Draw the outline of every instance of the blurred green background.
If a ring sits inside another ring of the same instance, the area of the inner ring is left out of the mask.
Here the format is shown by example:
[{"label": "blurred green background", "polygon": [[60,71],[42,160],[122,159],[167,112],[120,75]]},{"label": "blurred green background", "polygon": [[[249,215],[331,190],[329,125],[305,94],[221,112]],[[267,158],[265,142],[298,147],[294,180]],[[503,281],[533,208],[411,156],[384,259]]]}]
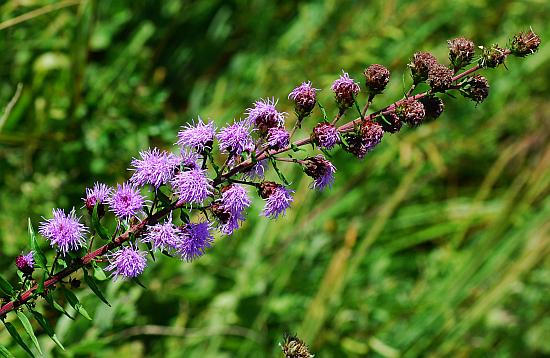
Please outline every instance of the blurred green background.
[{"label": "blurred green background", "polygon": [[[29,216],[35,225],[55,207],[80,207],[85,188],[97,180],[112,184],[128,179],[128,162],[147,146],[171,147],[179,127],[199,115],[221,125],[240,116],[255,99],[274,96],[283,110],[293,112],[286,95],[301,81],[312,80],[325,107],[334,112],[330,85],[343,68],[362,83],[362,70],[373,62],[387,65],[393,73],[390,88],[372,106],[376,110],[403,95],[407,61],[415,50],[430,50],[446,63],[446,39],[467,36],[478,44],[505,43],[515,33],[533,28],[544,41],[538,53],[525,59],[509,58],[506,67],[484,72],[491,85],[490,97],[479,106],[465,99],[446,97],[447,111],[436,122],[388,136],[364,161],[352,160],[349,154],[336,150],[333,160],[339,171],[333,189],[321,194],[308,189],[310,178],[289,167],[296,195],[292,211],[275,222],[258,217],[262,202],[257,198],[246,225],[231,238],[220,238],[206,256],[191,264],[160,257],[141,278],[147,290],[131,283],[101,283],[113,307],[106,307],[86,289],[75,291],[95,320],[61,318],[45,305],[49,319],[67,350],[62,352],[42,333],[39,338],[47,356],[148,357],[269,357],[281,354],[278,345],[284,332],[298,333],[319,357],[476,356],[522,357],[550,355],[550,196],[550,45],[550,1],[278,1],[99,1],[18,0],[0,3],[0,111],[4,112],[20,84],[20,96],[10,112],[0,120],[0,267],[4,276],[15,282],[14,256],[27,248],[26,220]],[[1,330],[0,343],[22,356],[5,331]],[[300,136],[307,136],[319,112],[303,126]]]}]

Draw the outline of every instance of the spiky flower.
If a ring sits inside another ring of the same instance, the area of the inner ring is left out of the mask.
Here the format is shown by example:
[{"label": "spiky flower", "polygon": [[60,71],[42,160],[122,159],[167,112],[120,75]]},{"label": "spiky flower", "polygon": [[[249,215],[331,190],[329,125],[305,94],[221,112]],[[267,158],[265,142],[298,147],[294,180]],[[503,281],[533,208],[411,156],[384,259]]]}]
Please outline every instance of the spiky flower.
[{"label": "spiky flower", "polygon": [[439,98],[435,96],[426,96],[418,100],[423,105],[425,112],[425,120],[434,120],[438,118],[444,110],[445,107],[443,101]]},{"label": "spiky flower", "polygon": [[360,128],[352,132],[346,133],[344,137],[345,139],[345,144],[344,149],[354,155],[359,159],[363,159],[366,154],[371,151],[374,147],[380,143],[384,134],[384,130],[380,124],[373,122],[368,122]]},{"label": "spiky flower", "polygon": [[221,231],[229,236],[232,232],[239,228],[241,222],[245,220],[244,211],[251,205],[251,201],[248,195],[246,188],[238,184],[231,184],[221,189],[222,195],[221,199],[219,202],[219,207],[215,208],[214,209],[216,217],[218,217],[221,224]]},{"label": "spiky flower", "polygon": [[198,169],[200,168],[199,161],[199,157],[197,153],[186,149],[182,149],[181,152],[181,157],[180,159],[183,170],[189,170]]},{"label": "spiky flower", "polygon": [[303,163],[304,171],[306,174],[314,179],[314,181],[311,186],[313,188],[322,191],[326,186],[330,187],[334,181],[334,174],[336,169],[332,163],[326,159],[323,155],[320,154],[315,156],[304,159]]},{"label": "spiky flower", "polygon": [[111,211],[120,219],[128,219],[140,213],[143,207],[145,200],[138,190],[134,185],[127,183],[123,183],[122,185],[118,184],[116,189],[108,199],[108,203]]},{"label": "spiky flower", "polygon": [[278,112],[276,108],[277,101],[273,99],[262,99],[255,102],[253,108],[248,108],[245,113],[249,122],[254,124],[255,127],[259,129],[260,133],[266,134],[269,129],[276,127],[284,127],[285,117],[288,114],[284,112]]},{"label": "spiky flower", "polygon": [[305,343],[295,335],[285,334],[283,338],[284,339],[282,344],[280,344],[282,350],[285,358],[312,358],[315,356],[309,352],[309,349]]},{"label": "spiky flower", "polygon": [[174,194],[178,196],[180,203],[201,204],[206,198],[212,194],[213,188],[211,184],[212,181],[206,175],[206,170],[196,169],[191,169],[193,170],[179,172],[172,180],[171,183],[173,188]]},{"label": "spiky flower", "polygon": [[155,250],[160,250],[169,252],[174,251],[181,239],[181,232],[172,222],[170,217],[166,222],[162,223],[158,223],[152,226],[148,227],[146,232],[140,240],[145,243],[150,243]]},{"label": "spiky flower", "polygon": [[340,142],[340,138],[338,130],[335,126],[327,122],[321,122],[314,128],[312,134],[312,138],[313,142],[317,144],[319,147],[329,149],[333,148],[336,144]]},{"label": "spiky flower", "polygon": [[430,53],[421,51],[415,53],[408,66],[410,68],[412,77],[415,84],[425,81],[428,77],[428,73],[430,69],[433,65],[437,64],[437,59]]},{"label": "spiky flower", "polygon": [[134,172],[130,179],[130,182],[138,186],[149,184],[157,189],[162,185],[168,183],[174,175],[180,164],[180,159],[177,155],[164,151],[160,151],[157,147],[140,152],[141,159],[134,158],[131,163]]},{"label": "spiky flower", "polygon": [[360,90],[359,84],[349,77],[348,73],[344,72],[340,77],[340,78],[334,81],[331,87],[335,94],[336,101],[341,111],[345,110],[350,107],[354,104],[354,98],[356,97]]},{"label": "spiky flower", "polygon": [[281,185],[273,182],[261,182],[259,189],[259,194],[266,202],[263,210],[261,215],[274,219],[281,215],[286,213],[286,209],[289,208],[293,200],[291,195],[292,191]]},{"label": "spiky flower", "polygon": [[268,160],[266,159],[262,159],[264,160],[258,161],[254,164],[248,170],[243,173],[243,177],[250,180],[261,179],[263,178],[268,166]]},{"label": "spiky flower", "polygon": [[288,96],[289,99],[292,99],[295,103],[295,110],[299,118],[303,118],[308,116],[314,108],[316,103],[316,92],[318,89],[312,87],[312,85],[310,81],[304,82],[299,86],[294,89]]},{"label": "spiky flower", "polygon": [[488,97],[489,93],[489,84],[486,78],[480,75],[475,75],[467,78],[461,82],[460,92],[462,93],[464,97],[468,98],[478,103],[482,102]]},{"label": "spiky flower", "polygon": [[373,64],[367,68],[364,72],[365,80],[365,85],[370,94],[378,94],[383,92],[389,82],[390,78],[390,72],[387,68],[382,65],[378,64]]},{"label": "spiky flower", "polygon": [[427,82],[434,92],[443,92],[450,88],[452,84],[453,80],[453,71],[445,66],[440,64],[433,64],[429,69]]},{"label": "spiky flower", "polygon": [[56,246],[56,250],[64,256],[70,251],[75,251],[84,246],[86,240],[85,237],[87,230],[85,226],[79,222],[80,218],[75,215],[74,207],[68,215],[61,209],[53,209],[53,219],[48,219],[40,224],[39,233],[47,239],[50,240],[50,244],[52,247]]},{"label": "spiky flower", "polygon": [[479,61],[479,66],[486,68],[496,68],[498,65],[503,64],[506,57],[506,50],[500,47],[496,44],[494,44],[490,47],[484,47],[482,52],[482,56]]},{"label": "spiky flower", "polygon": [[402,122],[393,110],[392,112],[384,113],[378,121],[378,122],[382,127],[384,131],[384,132],[395,133],[399,132],[402,126]]},{"label": "spiky flower", "polygon": [[177,252],[183,260],[189,262],[203,255],[207,249],[211,247],[214,241],[214,239],[210,231],[210,222],[204,221],[203,222],[193,223],[189,223],[180,228],[183,234],[182,239],[179,243],[177,248]]},{"label": "spiky flower", "polygon": [[254,149],[254,143],[251,134],[251,122],[247,120],[243,120],[239,121],[235,121],[234,124],[228,126],[221,129],[217,136],[218,140],[219,140],[220,150],[225,153],[229,153],[235,155],[239,155],[244,151],[250,151]]},{"label": "spiky flower", "polygon": [[516,56],[520,57],[524,57],[537,51],[541,43],[541,40],[539,36],[531,30],[527,32],[521,32],[515,35],[510,46],[511,52]]},{"label": "spiky flower", "polygon": [[146,251],[140,251],[137,245],[129,244],[129,246],[123,247],[112,253],[107,255],[110,264],[105,269],[106,271],[110,271],[114,281],[121,277],[124,278],[134,278],[142,274],[146,267],[147,266]]},{"label": "spiky flower", "polygon": [[277,150],[285,147],[289,145],[290,139],[290,133],[283,127],[273,127],[268,130],[267,139],[267,143],[269,148]]},{"label": "spiky flower", "polygon": [[86,188],[86,197],[82,198],[89,213],[92,214],[95,205],[99,203],[98,210],[98,215],[100,218],[104,216],[105,210],[104,204],[108,198],[111,193],[112,189],[105,184],[96,182],[92,188]]},{"label": "spiky flower", "polygon": [[35,264],[34,260],[33,251],[31,251],[25,255],[23,254],[20,255],[16,258],[15,263],[17,267],[20,271],[26,275],[30,275],[33,273]]},{"label": "spiky flower", "polygon": [[423,121],[425,117],[425,112],[424,107],[422,103],[412,98],[408,98],[400,104],[396,109],[396,113],[400,118],[403,121],[412,127],[420,125]]},{"label": "spiky flower", "polygon": [[472,61],[475,54],[475,47],[474,43],[470,40],[463,37],[459,37],[448,41],[449,54],[449,58],[455,69],[456,70],[461,68],[468,64]]},{"label": "spiky flower", "polygon": [[211,150],[216,132],[216,130],[212,121],[204,122],[199,116],[196,123],[193,122],[184,126],[178,134],[178,140],[177,144],[195,150],[200,153],[204,152],[206,150]]}]

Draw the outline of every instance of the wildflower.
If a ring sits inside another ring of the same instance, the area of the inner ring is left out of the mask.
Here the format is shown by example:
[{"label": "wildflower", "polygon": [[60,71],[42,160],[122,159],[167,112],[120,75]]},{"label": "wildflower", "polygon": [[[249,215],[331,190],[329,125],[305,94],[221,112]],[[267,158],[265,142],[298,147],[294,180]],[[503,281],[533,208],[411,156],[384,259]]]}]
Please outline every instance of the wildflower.
[{"label": "wildflower", "polygon": [[307,116],[311,113],[315,106],[316,102],[316,92],[318,89],[313,88],[310,81],[304,82],[299,86],[294,89],[287,97],[295,102],[295,110],[299,118],[303,118]]},{"label": "wildflower", "polygon": [[181,152],[181,164],[184,170],[188,170],[199,169],[200,167],[198,163],[199,162],[199,158],[197,153],[188,150],[182,149]]},{"label": "wildflower", "polygon": [[519,34],[515,35],[510,47],[512,54],[519,57],[524,57],[537,51],[541,43],[541,40],[539,36],[531,30],[527,32],[520,32]]},{"label": "wildflower", "polygon": [[111,193],[112,189],[105,184],[96,182],[92,189],[86,187],[86,198],[82,198],[89,213],[92,214],[94,208],[96,204],[99,204],[98,209],[98,215],[100,218],[104,216],[105,210],[104,204],[108,198]]},{"label": "wildflower", "polygon": [[182,129],[178,134],[178,140],[177,144],[186,147],[194,149],[200,153],[211,150],[216,132],[213,121],[203,122],[199,116],[196,123],[192,123],[182,127]]},{"label": "wildflower", "polygon": [[133,159],[131,163],[133,167],[134,172],[129,181],[136,185],[141,186],[146,184],[150,184],[157,189],[162,185],[170,181],[180,164],[180,158],[171,153],[154,148],[154,149],[140,152],[141,159]]},{"label": "wildflower", "polygon": [[222,225],[220,230],[225,234],[230,235],[235,230],[239,228],[241,222],[245,220],[245,217],[243,213],[245,209],[249,207],[251,203],[247,190],[241,185],[235,184],[231,184],[221,189],[222,195],[221,200],[217,201],[211,209]]},{"label": "wildflower", "polygon": [[267,133],[269,129],[277,127],[284,127],[284,123],[286,114],[285,112],[278,112],[275,107],[277,103],[272,97],[271,101],[270,99],[256,101],[254,104],[254,108],[247,109],[245,113],[248,115],[247,120],[255,125],[255,127],[259,129],[260,133],[265,134]]},{"label": "wildflower", "polygon": [[134,278],[142,274],[147,264],[147,260],[146,258],[147,252],[143,251],[140,251],[137,245],[130,244],[130,245],[122,248],[113,253],[107,255],[110,263],[105,269],[107,271],[112,271],[111,275],[114,276],[114,282],[120,277],[125,278]]},{"label": "wildflower", "polygon": [[57,250],[65,256],[68,251],[75,251],[85,245],[85,235],[87,231],[86,227],[79,222],[80,217],[76,217],[74,207],[68,215],[61,209],[53,209],[53,219],[48,219],[40,224],[39,233],[50,241],[51,246],[57,246]]},{"label": "wildflower", "polygon": [[142,238],[141,241],[145,243],[151,243],[154,250],[159,249],[163,251],[170,251],[177,247],[177,243],[181,240],[181,232],[172,222],[170,217],[164,224],[158,223],[152,226],[149,226],[145,234]]},{"label": "wildflower", "polygon": [[334,81],[331,88],[335,94],[336,101],[341,111],[345,110],[350,107],[354,104],[354,98],[356,97],[360,90],[359,84],[349,77],[348,73],[343,71],[343,75],[340,76],[340,78]]},{"label": "wildflower", "polygon": [[262,159],[264,160],[258,161],[251,166],[248,170],[243,173],[243,177],[250,180],[261,179],[263,178],[266,170],[268,166],[268,162],[267,159]]},{"label": "wildflower", "polygon": [[383,128],[384,132],[395,133],[399,132],[402,126],[402,123],[399,117],[394,111],[390,111],[392,112],[384,113],[381,117],[381,118],[378,122],[381,126]]},{"label": "wildflower", "polygon": [[120,219],[127,219],[136,215],[141,211],[144,204],[145,199],[142,197],[137,188],[131,184],[127,183],[123,183],[122,185],[118,184],[117,188],[108,200],[108,203],[112,212]]},{"label": "wildflower", "polygon": [[384,132],[383,128],[380,124],[373,122],[368,122],[359,129],[353,132],[346,133],[344,136],[346,145],[345,143],[344,149],[353,154],[359,159],[363,159],[365,155],[381,142]]},{"label": "wildflower", "polygon": [[425,117],[425,112],[424,107],[421,102],[417,101],[412,98],[407,98],[402,104],[397,107],[396,112],[400,119],[412,127],[420,125],[423,121]]},{"label": "wildflower", "polygon": [[284,339],[282,344],[280,344],[282,350],[285,358],[312,358],[315,356],[309,352],[309,349],[305,343],[300,339],[296,336],[288,334],[284,334]]},{"label": "wildflower", "polygon": [[210,223],[206,221],[202,222],[194,223],[188,223],[181,228],[183,234],[182,236],[182,240],[178,243],[177,252],[183,260],[189,262],[203,255],[207,249],[211,247],[214,241],[214,239],[210,232]]},{"label": "wildflower", "polygon": [[313,129],[312,138],[313,141],[322,148],[330,149],[334,147],[338,143],[340,142],[340,137],[337,128],[333,125],[327,122],[321,122]]},{"label": "wildflower", "polygon": [[20,271],[26,275],[30,275],[33,273],[34,269],[35,261],[34,263],[33,251],[30,251],[29,253],[25,255],[21,254],[16,258],[15,263],[17,267]]},{"label": "wildflower", "polygon": [[267,139],[267,143],[270,148],[276,150],[281,149],[289,145],[290,139],[290,134],[285,128],[281,127],[273,127],[268,130]]},{"label": "wildflower", "polygon": [[506,49],[500,48],[497,44],[493,44],[492,46],[487,48],[483,48],[482,55],[479,61],[479,66],[486,68],[496,68],[498,65],[503,64],[506,57]]},{"label": "wildflower", "polygon": [[475,45],[471,40],[461,37],[448,41],[449,54],[449,58],[455,69],[456,70],[461,68],[471,63],[475,53]]},{"label": "wildflower", "polygon": [[489,86],[488,82],[486,78],[480,75],[475,75],[467,78],[461,82],[460,92],[465,96],[463,97],[469,98],[475,102],[480,103],[484,101],[488,97],[489,93]]},{"label": "wildflower", "polygon": [[201,204],[212,192],[213,188],[211,184],[211,180],[206,176],[206,170],[194,169],[187,171],[179,172],[171,181],[174,193],[179,197],[179,203],[192,203]]},{"label": "wildflower", "polygon": [[427,83],[428,83],[434,92],[443,92],[448,89],[449,89],[452,84],[453,80],[453,71],[445,66],[440,64],[433,64],[430,68],[428,75]]},{"label": "wildflower", "polygon": [[330,187],[334,181],[334,174],[336,170],[333,164],[329,161],[322,155],[317,155],[317,156],[306,158],[303,162],[304,168],[304,172],[309,176],[313,178],[314,180],[311,187],[316,189],[320,191],[328,186]]},{"label": "wildflower", "polygon": [[411,61],[408,66],[411,70],[412,77],[415,84],[425,81],[428,77],[428,73],[430,69],[433,65],[437,64],[437,60],[431,53],[425,52],[420,51],[415,53]]},{"label": "wildflower", "polygon": [[260,184],[259,191],[259,196],[267,200],[264,208],[262,212],[262,215],[269,217],[273,219],[277,218],[280,214],[285,214],[287,209],[293,201],[291,194],[293,191],[288,189],[281,185],[273,182],[264,182]]},{"label": "wildflower", "polygon": [[389,70],[385,67],[379,64],[373,64],[367,68],[364,72],[366,82],[365,83],[366,87],[372,95],[382,93],[385,88],[389,82],[390,78],[390,74]]},{"label": "wildflower", "polygon": [[439,98],[435,96],[425,96],[418,100],[423,105],[425,112],[425,119],[434,120],[438,118],[444,110],[444,105],[443,101]]},{"label": "wildflower", "polygon": [[234,124],[221,129],[217,136],[219,141],[220,149],[222,152],[229,153],[233,155],[240,155],[244,151],[251,151],[254,147],[254,143],[251,134],[250,121],[246,120],[235,121]]}]

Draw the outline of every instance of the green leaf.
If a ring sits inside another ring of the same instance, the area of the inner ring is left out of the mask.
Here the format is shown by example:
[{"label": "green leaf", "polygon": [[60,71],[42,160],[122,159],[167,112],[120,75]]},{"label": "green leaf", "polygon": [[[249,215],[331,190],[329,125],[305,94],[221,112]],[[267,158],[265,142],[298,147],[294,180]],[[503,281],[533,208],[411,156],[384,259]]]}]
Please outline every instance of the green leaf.
[{"label": "green leaf", "polygon": [[65,349],[59,340],[49,323],[43,315],[36,311],[32,310],[31,311],[31,312],[36,320],[45,331],[52,340],[58,346],[63,350],[65,350]]},{"label": "green leaf", "polygon": [[148,288],[136,277],[135,277],[131,279],[133,280],[131,281],[133,281],[143,288],[146,289]]},{"label": "green leaf", "polygon": [[277,166],[275,158],[274,158],[270,156],[269,158],[274,169],[275,169],[276,173],[286,186],[290,185],[289,183]]},{"label": "green leaf", "polygon": [[9,351],[9,350],[2,345],[0,345],[0,354],[2,357],[9,358],[15,358]]},{"label": "green leaf", "polygon": [[327,114],[325,109],[318,100],[317,103],[323,115],[324,120],[327,121]]},{"label": "green leaf", "polygon": [[76,311],[89,320],[93,320],[92,319],[86,310],[79,301],[77,297],[73,292],[66,289],[65,288],[64,293],[66,298],[69,303]]},{"label": "green leaf", "polygon": [[93,271],[94,269],[93,275],[96,280],[102,281],[107,280],[107,277],[104,270],[95,263],[93,265]]},{"label": "green leaf", "polygon": [[34,357],[34,355],[30,349],[23,340],[22,338],[17,331],[14,325],[9,322],[4,322],[6,328],[10,334],[19,345],[32,357]]},{"label": "green leaf", "polygon": [[17,316],[21,322],[25,330],[31,339],[31,340],[41,355],[43,354],[37,339],[34,333],[32,326],[30,322],[24,313],[20,311],[16,311]]},{"label": "green leaf", "polygon": [[104,302],[107,306],[111,307],[111,306],[104,296],[103,294],[97,285],[93,277],[92,277],[88,274],[87,269],[83,269],[84,275],[84,279],[87,284],[100,300]]},{"label": "green leaf", "polygon": [[0,291],[1,291],[6,295],[11,297],[12,296],[16,293],[15,292],[11,284],[10,283],[0,276]]},{"label": "green leaf", "polygon": [[33,256],[36,266],[43,269],[47,272],[47,261],[46,257],[43,252],[38,243],[35,232],[32,225],[30,218],[28,220],[28,230],[30,238],[30,246],[33,252]]},{"label": "green leaf", "polygon": [[98,206],[101,204],[97,203],[96,204],[93,209],[92,218],[92,225],[97,234],[103,239],[106,240],[110,240],[109,236],[101,224],[100,221],[98,214]]},{"label": "green leaf", "polygon": [[52,307],[56,310],[62,313],[72,320],[74,320],[74,317],[73,317],[59,304],[54,300],[52,294],[45,296],[45,299],[50,305]]},{"label": "green leaf", "polygon": [[162,207],[166,207],[172,204],[168,196],[165,194],[159,189],[158,191],[157,189],[157,196],[160,201],[163,205]]},{"label": "green leaf", "polygon": [[42,294],[45,290],[44,283],[48,274],[47,270],[43,270],[43,272],[40,279],[39,279],[37,283],[38,287],[36,291],[37,294]]}]

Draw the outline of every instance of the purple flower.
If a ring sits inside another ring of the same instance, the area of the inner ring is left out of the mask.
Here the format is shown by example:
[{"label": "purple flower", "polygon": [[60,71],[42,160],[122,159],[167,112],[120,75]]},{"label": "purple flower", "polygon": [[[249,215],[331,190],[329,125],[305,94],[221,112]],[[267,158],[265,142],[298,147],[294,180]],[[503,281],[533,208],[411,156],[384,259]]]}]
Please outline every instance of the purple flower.
[{"label": "purple flower", "polygon": [[86,208],[91,212],[96,204],[97,203],[101,205],[106,201],[108,197],[111,193],[112,189],[107,186],[108,185],[102,183],[96,182],[92,189],[86,187],[86,198],[81,198],[84,200]]},{"label": "purple flower", "polygon": [[213,188],[211,184],[211,180],[206,176],[206,170],[194,169],[193,170],[185,171],[179,173],[173,178],[171,182],[174,192],[179,198],[179,203],[192,203],[201,204],[212,192]]},{"label": "purple flower", "polygon": [[74,207],[68,215],[61,209],[53,209],[53,218],[41,223],[39,230],[40,234],[49,240],[52,247],[56,244],[57,250],[65,256],[68,251],[75,251],[85,245],[85,235],[87,231],[86,227],[78,221],[81,218],[76,218]]},{"label": "purple flower", "polygon": [[334,92],[337,103],[341,110],[344,110],[350,107],[354,104],[354,98],[356,97],[360,90],[359,84],[349,77],[348,73],[343,71],[343,75],[341,75],[339,79],[335,80],[331,88]]},{"label": "purple flower", "polygon": [[325,122],[321,122],[314,128],[313,133],[313,138],[315,142],[319,147],[329,149],[333,148],[336,144],[340,142],[340,138],[339,133],[336,127],[329,123]]},{"label": "purple flower", "polygon": [[226,234],[229,235],[235,230],[239,228],[240,222],[244,221],[245,217],[243,211],[251,205],[251,201],[245,188],[241,185],[236,184],[232,184],[222,189],[222,195],[220,209],[223,212],[229,214],[227,220],[222,224],[221,231]]},{"label": "purple flower", "polygon": [[162,185],[167,183],[172,178],[180,163],[180,158],[174,154],[154,148],[153,150],[149,149],[145,151],[140,152],[141,160],[134,158],[131,163],[135,172],[129,180],[134,184],[140,186],[147,184],[150,184],[157,189]]},{"label": "purple flower", "polygon": [[281,185],[273,182],[264,182],[260,184],[259,193],[262,198],[267,200],[264,208],[262,212],[262,215],[273,219],[277,218],[280,214],[284,214],[287,208],[289,207],[293,200],[291,194],[293,191],[288,189]]},{"label": "purple flower", "polygon": [[276,108],[277,102],[273,99],[262,99],[258,101],[254,102],[254,108],[248,108],[245,113],[248,115],[247,120],[254,124],[262,133],[266,133],[270,128],[279,127],[284,127],[285,123],[286,112],[278,112]]},{"label": "purple flower", "polygon": [[250,169],[247,171],[243,173],[243,178],[249,179],[250,180],[261,179],[263,178],[268,166],[268,162],[267,159],[262,159],[264,160],[259,161],[252,165]]},{"label": "purple flower", "polygon": [[145,201],[137,189],[132,185],[124,182],[122,185],[118,184],[117,188],[108,200],[108,203],[112,212],[120,219],[127,219],[138,214],[141,211]]},{"label": "purple flower", "polygon": [[211,121],[204,123],[199,116],[196,123],[187,124],[187,126],[182,127],[182,130],[178,134],[178,140],[177,144],[186,147],[192,148],[200,152],[211,149],[216,131],[213,122]]},{"label": "purple flower", "polygon": [[144,236],[142,237],[141,241],[145,243],[151,243],[153,247],[156,251],[158,249],[169,252],[175,249],[182,238],[181,230],[172,223],[170,218],[168,221],[162,224],[159,223],[153,226],[149,226]]},{"label": "purple flower", "polygon": [[320,191],[328,186],[330,187],[334,181],[334,174],[336,170],[333,164],[329,161],[322,155],[318,155],[314,157],[307,158],[303,161],[304,169],[306,174],[314,179],[314,181],[311,186],[311,187],[316,189]]},{"label": "purple flower", "polygon": [[182,227],[183,235],[181,240],[178,245],[177,251],[183,260],[189,262],[203,255],[206,249],[210,248],[212,246],[214,239],[210,232],[210,222],[200,222],[198,223],[189,223]]},{"label": "purple flower", "polygon": [[278,150],[276,149],[281,149],[289,145],[290,139],[290,134],[285,128],[281,127],[273,127],[268,130],[267,141],[268,146],[273,149]]},{"label": "purple flower", "polygon": [[23,256],[23,253],[16,258],[15,262],[18,269],[25,274],[30,275],[34,270],[34,266],[35,264],[33,255],[33,251],[31,251],[27,254]]},{"label": "purple flower", "polygon": [[254,143],[251,134],[251,123],[247,120],[240,121],[235,121],[233,125],[228,126],[221,129],[217,136],[219,141],[220,149],[223,152],[235,155],[240,155],[244,151],[250,151],[254,149]]},{"label": "purple flower", "polygon": [[131,245],[124,247],[113,253],[107,255],[110,263],[105,269],[107,271],[113,271],[111,275],[115,277],[112,281],[116,281],[119,277],[128,278],[134,278],[142,274],[147,265],[146,252],[144,251],[140,251],[137,246]]},{"label": "purple flower", "polygon": [[181,151],[181,162],[184,168],[185,169],[190,170],[195,169],[199,169],[200,167],[198,163],[199,161],[199,157],[197,153],[183,149]]},{"label": "purple flower", "polygon": [[316,92],[320,89],[313,88],[310,81],[304,82],[299,86],[294,89],[288,96],[288,98],[294,100],[295,104],[295,110],[299,117],[303,118],[309,115],[314,108],[316,103]]},{"label": "purple flower", "polygon": [[359,129],[353,132],[346,133],[345,136],[346,143],[345,150],[353,154],[359,159],[363,159],[365,155],[381,142],[384,132],[383,128],[379,123],[369,122],[364,125]]}]

